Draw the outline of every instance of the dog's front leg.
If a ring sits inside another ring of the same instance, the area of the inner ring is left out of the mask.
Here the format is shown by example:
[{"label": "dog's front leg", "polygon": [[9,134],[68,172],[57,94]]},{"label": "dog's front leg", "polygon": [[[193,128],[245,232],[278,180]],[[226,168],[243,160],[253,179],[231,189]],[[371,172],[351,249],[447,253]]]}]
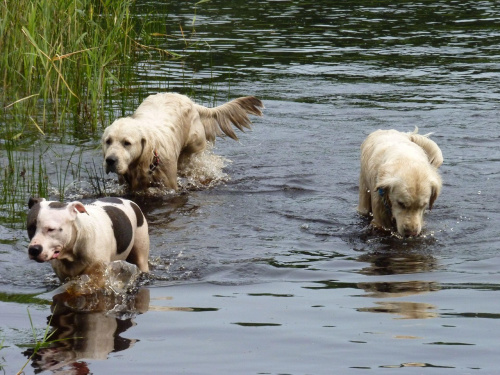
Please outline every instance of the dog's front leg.
[{"label": "dog's front leg", "polygon": [[371,197],[371,205],[373,216],[372,224],[374,228],[379,228],[387,230],[390,230],[392,226],[392,216],[390,210],[390,203],[385,204],[378,191],[374,191],[370,191]]},{"label": "dog's front leg", "polygon": [[366,184],[364,180],[363,173],[361,173],[359,181],[359,198],[357,210],[359,214],[366,216],[367,216],[372,212],[371,205],[371,193]]},{"label": "dog's front leg", "polygon": [[162,167],[160,170],[153,172],[159,174],[156,176],[153,175],[153,182],[161,183],[167,188],[176,190],[178,189],[177,180],[177,161],[174,162],[169,160],[162,165]]}]

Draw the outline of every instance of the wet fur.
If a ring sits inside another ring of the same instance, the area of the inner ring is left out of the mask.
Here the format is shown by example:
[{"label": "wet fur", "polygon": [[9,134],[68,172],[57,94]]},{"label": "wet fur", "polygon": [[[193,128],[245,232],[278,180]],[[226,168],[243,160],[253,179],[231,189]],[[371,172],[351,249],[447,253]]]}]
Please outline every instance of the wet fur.
[{"label": "wet fur", "polygon": [[359,183],[359,197],[358,212],[363,215],[373,214],[372,226],[390,230],[395,225],[400,235],[405,236],[416,236],[422,231],[424,211],[431,208],[441,191],[442,182],[437,170],[443,163],[442,153],[437,144],[425,135],[418,134],[418,128],[413,132],[406,133],[393,130],[378,130],[369,135],[361,146],[361,167]]},{"label": "wet fur", "polygon": [[233,139],[237,140],[232,124],[241,130],[251,127],[248,114],[261,116],[262,101],[252,96],[239,98],[214,108],[207,108],[193,102],[187,96],[171,93],[163,93],[150,96],[140,105],[132,116],[118,119],[104,131],[102,138],[102,146],[104,158],[104,166],[107,173],[111,172],[118,173],[120,183],[127,183],[132,191],[143,190],[151,186],[156,186],[177,189],[177,173],[193,154],[199,153],[205,150],[207,142],[215,142],[215,137],[225,134]]}]

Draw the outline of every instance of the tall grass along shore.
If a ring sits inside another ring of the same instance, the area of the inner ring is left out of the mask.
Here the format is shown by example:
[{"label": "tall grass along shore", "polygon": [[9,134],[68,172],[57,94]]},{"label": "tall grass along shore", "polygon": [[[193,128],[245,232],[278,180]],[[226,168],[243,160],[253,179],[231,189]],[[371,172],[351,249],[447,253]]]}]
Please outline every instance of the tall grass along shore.
[{"label": "tall grass along shore", "polygon": [[128,0],[3,0],[0,4],[0,69],[1,75],[0,98],[0,206],[0,224],[19,220],[17,212],[24,212],[24,207],[17,207],[30,195],[47,196],[48,182],[45,164],[50,147],[42,147],[41,139],[60,139],[68,135],[75,139],[96,133],[108,112],[104,110],[113,90],[121,79],[122,69],[134,54],[134,31],[130,13],[132,1]]},{"label": "tall grass along shore", "polygon": [[27,0],[3,1],[0,7],[0,71],[2,75],[2,86],[0,90],[0,100],[4,109],[3,120],[22,131],[33,131],[42,134],[55,129],[64,130],[69,117],[81,125],[80,129],[87,131],[96,131],[98,122],[103,120],[103,105],[114,83],[119,80],[120,70],[116,67],[121,65],[131,56],[134,37],[130,13],[131,1],[115,0]]},{"label": "tall grass along shore", "polygon": [[[149,17],[132,15],[138,5],[132,0],[0,0],[0,224],[23,225],[27,197],[50,195],[64,200],[67,184],[76,176],[87,173],[86,179],[92,186],[95,195],[106,194],[102,173],[95,164],[82,166],[82,144],[95,148],[102,127],[116,116],[114,105],[120,95],[123,102],[127,97],[121,89],[129,87],[133,78],[135,63],[144,56],[156,59],[182,58],[185,51],[196,51],[200,45],[194,29],[195,17],[191,23],[190,34],[180,26],[180,36],[175,37],[161,32],[165,27],[165,19],[152,13]],[[176,52],[166,51],[162,47],[167,39],[172,40]],[[69,144],[74,150],[65,149],[65,155],[60,153],[59,146]],[[195,10],[203,1],[193,4]],[[147,51],[146,55],[136,51]],[[168,7],[168,2],[161,6]]]}]

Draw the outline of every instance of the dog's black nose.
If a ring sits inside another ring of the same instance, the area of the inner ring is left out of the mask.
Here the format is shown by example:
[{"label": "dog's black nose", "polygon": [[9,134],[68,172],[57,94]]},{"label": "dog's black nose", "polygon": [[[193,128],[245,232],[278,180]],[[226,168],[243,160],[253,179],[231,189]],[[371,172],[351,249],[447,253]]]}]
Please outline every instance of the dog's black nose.
[{"label": "dog's black nose", "polygon": [[28,252],[30,256],[30,257],[35,258],[42,253],[43,249],[41,245],[33,245],[28,248]]},{"label": "dog's black nose", "polygon": [[114,156],[110,156],[105,159],[105,167],[106,173],[115,172],[116,172],[116,170],[117,158]]},{"label": "dog's black nose", "polygon": [[105,159],[107,165],[111,167],[112,166],[114,166],[117,160],[117,158],[115,157],[109,157]]}]

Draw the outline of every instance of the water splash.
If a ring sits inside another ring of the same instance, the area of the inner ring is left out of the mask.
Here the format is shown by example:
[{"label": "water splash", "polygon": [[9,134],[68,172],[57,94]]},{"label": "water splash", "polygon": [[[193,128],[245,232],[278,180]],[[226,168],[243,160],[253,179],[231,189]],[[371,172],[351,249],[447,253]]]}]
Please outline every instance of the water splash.
[{"label": "water splash", "polygon": [[108,295],[115,295],[126,294],[134,291],[139,285],[139,280],[141,273],[137,266],[125,261],[115,261],[101,267],[96,266],[92,274],[82,274],[70,280],[55,290],[52,294],[67,293],[74,296],[89,295],[99,292]]},{"label": "water splash", "polygon": [[[202,152],[191,157],[188,162],[179,166],[179,175],[177,179],[178,185],[180,191],[190,191],[211,188],[225,182],[230,181],[230,176],[224,172],[224,168],[232,161],[220,155],[213,154],[214,147],[212,143],[207,143],[207,148]],[[127,186],[119,183],[116,177],[107,178],[95,176],[88,176],[85,178],[72,181],[63,187],[49,186],[49,195],[53,197],[64,197],[65,200],[78,200],[106,195],[119,196],[125,196],[129,192]],[[144,191],[133,192],[135,195],[162,196],[176,193],[173,189],[162,187],[151,187]]]},{"label": "water splash", "polygon": [[96,267],[93,273],[89,275],[85,274],[75,277],[51,292],[38,296],[42,299],[52,300],[54,309],[73,311],[78,313],[87,312],[103,312],[107,315],[117,316],[121,319],[134,316],[138,313],[147,311],[149,303],[149,290],[143,287],[143,273],[134,265],[124,261],[115,261],[101,267]]},{"label": "water splash", "polygon": [[211,143],[207,143],[207,148],[202,152],[191,157],[188,162],[179,166],[179,172],[178,183],[181,190],[193,190],[209,188],[225,182],[229,181],[231,177],[222,170],[232,161],[224,157],[213,153],[214,147]]}]

